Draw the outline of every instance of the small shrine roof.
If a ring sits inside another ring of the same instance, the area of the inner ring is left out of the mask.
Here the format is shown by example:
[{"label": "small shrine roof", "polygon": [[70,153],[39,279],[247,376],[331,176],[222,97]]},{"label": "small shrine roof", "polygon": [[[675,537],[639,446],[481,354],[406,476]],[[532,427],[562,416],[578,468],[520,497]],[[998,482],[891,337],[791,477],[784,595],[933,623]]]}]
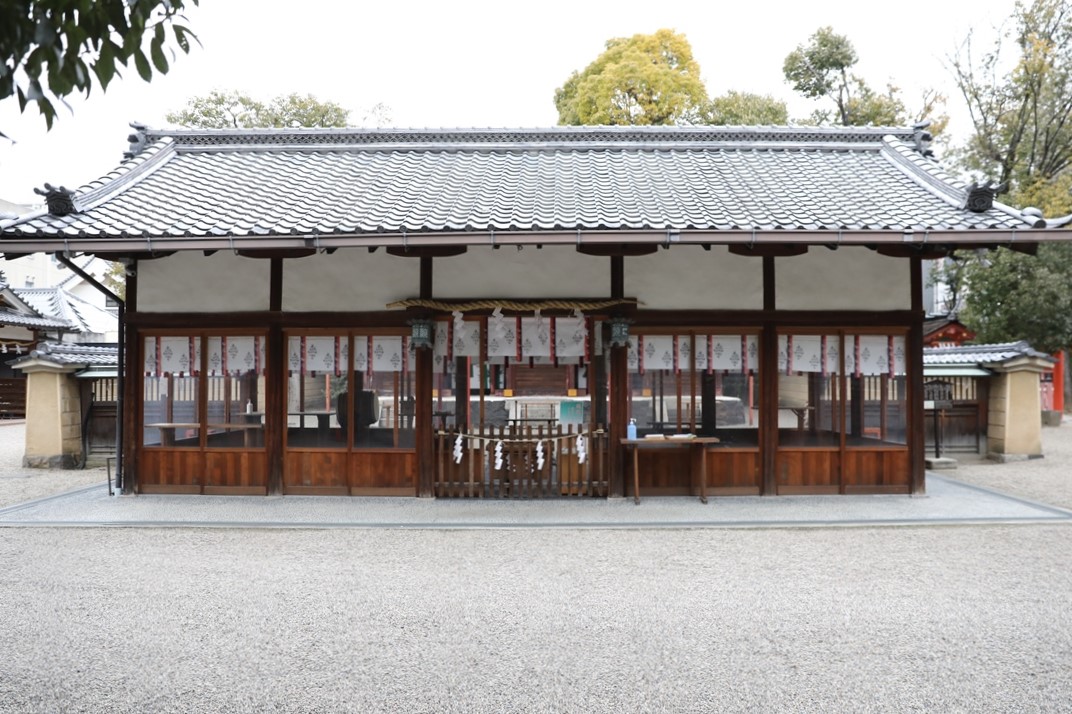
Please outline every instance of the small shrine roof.
[{"label": "small shrine roof", "polygon": [[1026,357],[1036,358],[1054,362],[1053,357],[1034,349],[1025,340],[1007,343],[968,345],[949,347],[923,348],[923,361],[925,366],[950,365],[997,365],[1016,359]]}]

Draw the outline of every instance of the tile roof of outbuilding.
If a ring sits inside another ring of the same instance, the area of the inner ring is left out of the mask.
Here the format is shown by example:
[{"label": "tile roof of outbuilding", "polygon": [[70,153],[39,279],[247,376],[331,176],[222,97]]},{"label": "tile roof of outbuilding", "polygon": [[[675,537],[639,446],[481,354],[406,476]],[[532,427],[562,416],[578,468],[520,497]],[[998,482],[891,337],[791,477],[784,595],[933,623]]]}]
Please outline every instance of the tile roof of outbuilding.
[{"label": "tile roof of outbuilding", "polygon": [[312,239],[316,246],[393,244],[417,236],[428,242],[479,242],[496,234],[529,234],[513,242],[538,242],[548,235],[636,232],[687,242],[711,242],[760,233],[784,242],[865,242],[886,233],[888,242],[926,242],[931,233],[953,240],[1006,241],[1059,225],[995,202],[987,211],[967,210],[968,188],[922,153],[921,130],[909,128],[813,127],[559,127],[550,129],[362,130],[141,130],[133,136],[130,158],[113,172],[73,193],[75,213],[51,216],[44,208],[0,223],[3,241],[38,238],[71,250],[196,249],[211,241],[239,248],[306,245],[293,238]]},{"label": "tile roof of outbuilding", "polygon": [[104,344],[98,345],[52,342],[41,342],[28,354],[7,363],[14,366],[33,360],[40,360],[63,366],[104,367],[116,366],[118,362],[118,347],[113,344]]},{"label": "tile roof of outbuilding", "polygon": [[992,344],[966,345],[951,347],[923,348],[923,365],[976,365],[999,364],[1021,357],[1029,357],[1055,361],[1052,357],[1031,347],[1028,342],[1020,340],[1016,342]]}]

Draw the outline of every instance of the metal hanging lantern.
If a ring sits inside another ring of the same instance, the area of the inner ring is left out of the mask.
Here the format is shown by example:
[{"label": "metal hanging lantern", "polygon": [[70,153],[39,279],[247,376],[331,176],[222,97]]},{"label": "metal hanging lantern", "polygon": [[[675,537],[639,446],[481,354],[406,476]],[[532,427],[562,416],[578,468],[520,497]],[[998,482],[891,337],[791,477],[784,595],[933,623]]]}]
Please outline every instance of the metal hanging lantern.
[{"label": "metal hanging lantern", "polygon": [[429,349],[433,347],[434,341],[434,321],[429,319],[417,319],[410,321],[411,329],[411,335],[410,344],[413,349]]},{"label": "metal hanging lantern", "polygon": [[611,347],[626,347],[629,343],[629,327],[630,321],[623,318],[613,318],[608,321],[610,328],[610,335],[609,342]]}]

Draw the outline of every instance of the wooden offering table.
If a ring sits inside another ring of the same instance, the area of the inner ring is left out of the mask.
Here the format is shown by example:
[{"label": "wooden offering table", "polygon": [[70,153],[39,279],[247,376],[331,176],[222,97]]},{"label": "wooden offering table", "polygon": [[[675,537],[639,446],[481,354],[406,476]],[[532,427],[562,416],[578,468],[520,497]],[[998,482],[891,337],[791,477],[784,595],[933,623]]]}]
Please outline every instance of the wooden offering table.
[{"label": "wooden offering table", "polygon": [[691,453],[690,465],[691,473],[690,482],[695,483],[697,475],[699,476],[700,496],[700,502],[707,504],[706,489],[706,459],[704,454],[707,444],[719,443],[718,437],[699,437],[691,435],[675,435],[659,438],[621,439],[621,444],[632,451],[634,490],[634,500],[636,504],[640,504],[639,481],[639,462],[638,451],[643,448],[689,448]]}]

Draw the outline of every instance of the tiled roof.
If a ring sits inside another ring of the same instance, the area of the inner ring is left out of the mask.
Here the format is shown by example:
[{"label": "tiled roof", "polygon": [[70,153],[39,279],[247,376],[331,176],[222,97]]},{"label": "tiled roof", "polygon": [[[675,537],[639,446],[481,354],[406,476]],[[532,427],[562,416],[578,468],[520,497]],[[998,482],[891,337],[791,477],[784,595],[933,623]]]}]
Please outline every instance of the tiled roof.
[{"label": "tiled roof", "polygon": [[78,332],[103,333],[116,328],[117,316],[68,292],[61,287],[49,288],[14,288],[14,292],[37,312],[62,321],[65,328]]},{"label": "tiled roof", "polygon": [[109,175],[74,193],[75,212],[58,217],[43,210],[0,223],[0,237],[62,240],[65,249],[194,249],[226,240],[234,247],[294,245],[269,239],[311,238],[309,246],[381,244],[386,236],[468,242],[505,233],[560,234],[644,232],[653,240],[716,242],[733,234],[784,233],[766,240],[867,242],[882,232],[898,242],[926,242],[932,232],[953,240],[1006,241],[1056,224],[997,203],[978,214],[967,209],[968,188],[923,154],[919,130],[890,128],[730,127],[563,127],[527,130],[145,130],[134,136],[130,159]]},{"label": "tiled roof", "polygon": [[1052,357],[1034,349],[1025,341],[1007,343],[971,345],[952,347],[928,348],[923,349],[923,365],[977,365],[998,364],[1022,357],[1032,357],[1054,361]]},{"label": "tiled roof", "polygon": [[44,342],[38,344],[36,348],[24,356],[8,363],[16,366],[21,363],[32,360],[42,360],[65,366],[118,366],[118,349],[116,345],[92,345],[68,343]]},{"label": "tiled roof", "polygon": [[30,329],[53,329],[68,330],[72,327],[69,321],[48,310],[42,311],[23,297],[18,289],[11,288],[4,284],[0,284],[0,293],[4,293],[0,299],[0,325],[20,327]]}]

